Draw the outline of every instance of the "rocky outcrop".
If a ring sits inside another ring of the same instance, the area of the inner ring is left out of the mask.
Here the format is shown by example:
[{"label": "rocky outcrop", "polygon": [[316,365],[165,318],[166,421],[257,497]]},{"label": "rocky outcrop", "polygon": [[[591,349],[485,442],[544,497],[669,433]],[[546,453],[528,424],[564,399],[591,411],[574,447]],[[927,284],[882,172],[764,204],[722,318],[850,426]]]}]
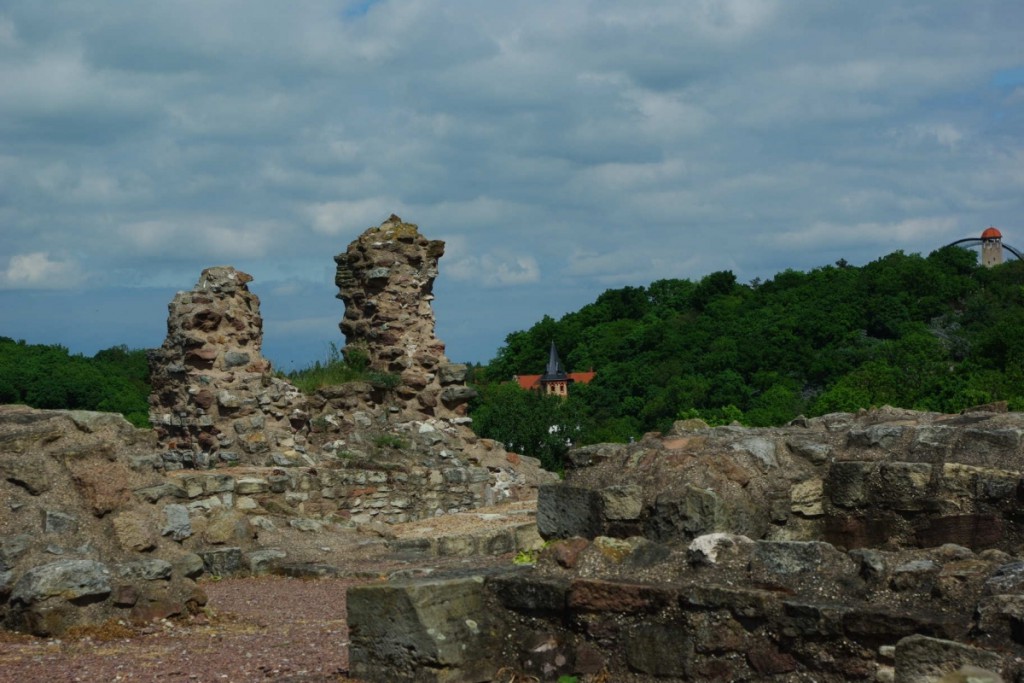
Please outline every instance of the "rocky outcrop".
[{"label": "rocky outcrop", "polygon": [[152,431],[136,429],[118,415],[73,411],[40,411],[14,406],[0,406],[0,603],[0,621],[6,628],[41,635],[59,635],[73,627],[115,619],[142,621],[190,613],[206,603],[204,594],[193,580],[203,563],[174,540],[161,538],[154,525],[160,510],[137,500],[135,491],[160,484],[162,477],[153,464],[160,463],[155,436]]},{"label": "rocky outcrop", "polygon": [[[887,409],[801,420],[779,429],[710,428],[697,422],[679,423],[670,435],[650,435],[635,444],[605,444],[572,450],[564,483],[542,486],[538,503],[538,529],[549,541],[533,568],[483,576],[487,613],[503,636],[497,665],[524,677],[553,682],[561,676],[592,676],[621,681],[746,680],[899,681],[1024,680],[1024,601],[1024,439],[1024,414],[980,411],[947,415]],[[443,637],[447,628],[440,622],[429,625]]]},{"label": "rocky outcrop", "polygon": [[438,261],[444,253],[444,241],[427,239],[418,232],[418,227],[393,215],[378,227],[369,229],[350,244],[345,252],[336,256],[336,282],[346,310],[340,328],[346,339],[345,356],[351,362],[368,364],[373,370],[397,375],[396,395],[415,412],[442,417],[465,416],[467,402],[476,395],[465,383],[466,366],[450,363],[444,354],[445,345],[434,336],[433,284],[438,272]]},{"label": "rocky outcrop", "polygon": [[857,415],[837,414],[793,423],[780,429],[688,428],[680,425],[667,437],[652,435],[636,444],[607,444],[574,450],[564,486],[548,486],[541,492],[538,515],[541,532],[548,537],[643,536],[656,541],[687,541],[710,532],[727,532],[774,540],[823,540],[850,549],[864,547],[933,547],[952,542],[978,551],[993,547],[1012,553],[1024,547],[1023,502],[1017,495],[1024,469],[1024,413],[977,413],[942,415],[885,408]]},{"label": "rocky outcrop", "polygon": [[179,292],[169,305],[168,334],[163,346],[149,354],[152,391],[150,420],[168,451],[166,459],[169,465],[205,467],[215,464],[271,464],[277,458],[299,459],[305,447],[302,431],[309,416],[303,411],[305,401],[296,388],[271,373],[271,363],[262,356],[262,322],[259,298],[247,288],[252,276],[227,266],[204,269],[193,291]]}]

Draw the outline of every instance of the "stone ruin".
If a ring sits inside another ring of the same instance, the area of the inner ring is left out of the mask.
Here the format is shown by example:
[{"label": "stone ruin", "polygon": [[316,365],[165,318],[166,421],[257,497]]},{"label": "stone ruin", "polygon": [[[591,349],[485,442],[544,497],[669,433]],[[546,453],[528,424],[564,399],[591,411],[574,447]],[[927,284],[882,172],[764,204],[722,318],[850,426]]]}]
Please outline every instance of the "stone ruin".
[{"label": "stone ruin", "polygon": [[204,269],[193,291],[179,292],[169,304],[168,335],[163,345],[149,354],[152,391],[150,420],[166,449],[167,462],[202,468],[215,464],[265,464],[276,457],[296,459],[305,444],[303,428],[308,420],[302,395],[293,385],[273,375],[270,362],[262,356],[262,322],[259,298],[247,289],[252,276],[227,266]]},{"label": "stone ruin", "polygon": [[415,226],[393,215],[378,228],[368,230],[350,244],[346,252],[335,256],[338,297],[345,302],[345,315],[339,326],[346,339],[345,355],[349,360],[365,358],[370,368],[381,372],[398,374],[399,383],[394,393],[416,412],[449,419],[464,424],[467,404],[477,393],[465,384],[467,369],[465,365],[450,363],[444,354],[445,344],[434,336],[433,284],[438,272],[438,260],[444,253],[444,241],[425,239]]},{"label": "stone ruin", "polygon": [[[476,437],[463,413],[473,391],[464,385],[465,367],[448,362],[434,333],[430,290],[444,243],[426,241],[412,224],[391,221],[369,231],[350,245],[350,277],[367,288],[362,296],[351,284],[342,289],[351,300],[345,321],[354,320],[346,349],[361,347],[380,378],[325,387],[308,396],[274,373],[261,351],[262,327],[258,297],[247,288],[253,277],[225,265],[204,270],[193,290],[177,294],[170,304],[165,344],[150,353],[152,430],[135,429],[120,416],[76,411],[38,411],[18,406],[0,407],[0,613],[4,628],[51,636],[111,619],[144,620],[190,614],[206,602],[196,577],[274,573],[296,576],[336,575],[354,562],[353,547],[376,575],[382,553],[439,559],[507,553],[528,547],[537,537],[529,518],[516,517],[514,527],[471,537],[395,539],[388,525],[466,513],[491,503],[534,500],[539,484],[555,480],[534,458],[508,453],[493,441]],[[389,278],[378,277],[377,268],[388,268]]]},{"label": "stone ruin", "polygon": [[[401,522],[526,496],[546,476],[534,459],[508,455],[497,443],[475,437],[465,407],[476,392],[465,384],[467,368],[444,357],[444,344],[434,336],[433,284],[445,243],[423,237],[416,226],[393,216],[379,227],[368,229],[336,257],[339,297],[346,303],[341,328],[347,338],[344,353],[351,363],[365,363],[371,372],[368,380],[324,387],[311,396],[303,396],[293,385],[273,373],[270,362],[261,355],[262,327],[258,297],[247,288],[253,277],[226,266],[205,269],[193,291],[178,293],[169,306],[168,335],[162,347],[150,354],[152,384],[151,421],[165,450],[162,455],[168,469],[236,466],[289,468],[312,467],[336,473],[333,480],[318,483],[302,509],[359,522]],[[349,496],[351,491],[368,489],[377,497]]]},{"label": "stone ruin", "polygon": [[564,482],[541,486],[537,514],[538,529],[548,543],[531,567],[486,572],[472,577],[435,575],[425,582],[354,587],[348,596],[352,675],[371,681],[490,681],[512,672],[526,680],[554,681],[568,675],[583,681],[887,681],[920,683],[939,681],[1024,681],[1024,414],[1000,412],[997,405],[955,416],[887,409],[798,420],[780,429],[710,428],[698,421],[680,422],[669,435],[649,435],[636,444],[605,444],[574,449]]}]

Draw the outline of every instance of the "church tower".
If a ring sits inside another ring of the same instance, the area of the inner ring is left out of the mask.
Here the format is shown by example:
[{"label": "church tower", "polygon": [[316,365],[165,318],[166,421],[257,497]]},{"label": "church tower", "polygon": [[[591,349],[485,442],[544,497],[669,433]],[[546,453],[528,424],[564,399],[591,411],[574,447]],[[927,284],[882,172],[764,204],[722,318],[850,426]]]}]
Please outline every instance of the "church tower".
[{"label": "church tower", "polygon": [[545,393],[564,397],[568,395],[568,385],[572,380],[563,368],[556,346],[552,340],[549,355],[549,359],[547,365],[545,374],[540,378],[540,383],[542,388]]},{"label": "church tower", "polygon": [[1003,255],[1002,236],[999,230],[994,227],[990,227],[983,231],[981,238],[982,244],[981,248],[982,264],[985,267],[991,267],[1003,263]]}]

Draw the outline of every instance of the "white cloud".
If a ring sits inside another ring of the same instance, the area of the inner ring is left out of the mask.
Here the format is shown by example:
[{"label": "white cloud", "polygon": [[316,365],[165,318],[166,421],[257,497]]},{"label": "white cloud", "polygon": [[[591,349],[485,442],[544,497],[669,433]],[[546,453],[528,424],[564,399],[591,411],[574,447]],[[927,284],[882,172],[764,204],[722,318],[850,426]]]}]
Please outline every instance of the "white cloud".
[{"label": "white cloud", "polygon": [[272,222],[250,222],[244,225],[230,226],[225,224],[225,219],[210,217],[180,218],[143,221],[120,226],[117,231],[121,242],[138,256],[145,258],[177,258],[188,257],[211,266],[213,261],[219,259],[230,261],[267,257],[275,235],[283,230],[280,225]]},{"label": "white cloud", "polygon": [[304,211],[311,221],[312,229],[318,233],[328,235],[348,234],[355,236],[370,227],[378,225],[393,213],[401,214],[402,208],[399,201],[383,197],[374,197],[360,200],[323,202],[307,206]]},{"label": "white cloud", "polygon": [[836,246],[851,245],[876,244],[888,248],[901,248],[923,244],[931,244],[933,248],[938,248],[958,238],[973,236],[958,234],[965,229],[953,216],[912,218],[893,223],[872,222],[849,224],[818,222],[800,230],[788,231],[763,236],[757,241],[790,249],[812,248],[827,244]]},{"label": "white cloud", "polygon": [[48,289],[64,289],[73,287],[81,283],[82,276],[78,266],[72,259],[53,259],[47,251],[13,255],[9,258],[7,267],[0,276],[0,282],[4,288],[13,289],[31,288]]},{"label": "white cloud", "polygon": [[488,253],[481,255],[464,255],[448,263],[445,272],[452,279],[487,287],[518,286],[538,282],[541,276],[541,271],[537,259],[529,255],[515,255],[507,253]]}]

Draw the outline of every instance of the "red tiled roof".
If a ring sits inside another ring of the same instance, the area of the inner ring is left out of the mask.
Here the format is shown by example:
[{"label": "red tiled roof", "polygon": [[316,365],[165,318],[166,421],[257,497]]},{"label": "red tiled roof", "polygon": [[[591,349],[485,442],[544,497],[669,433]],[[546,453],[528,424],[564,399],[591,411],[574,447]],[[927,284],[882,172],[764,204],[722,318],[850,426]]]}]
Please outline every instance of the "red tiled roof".
[{"label": "red tiled roof", "polygon": [[536,388],[542,375],[540,374],[533,375],[516,375],[515,379],[521,388],[526,390]]},{"label": "red tiled roof", "polygon": [[984,240],[997,239],[1001,239],[1001,233],[996,227],[990,227],[982,232],[981,239]]},{"label": "red tiled roof", "polygon": [[[523,390],[527,390],[539,388],[540,380],[543,375],[539,374],[532,374],[530,375],[516,375],[515,380]],[[568,378],[574,382],[584,384],[588,384],[593,380],[596,375],[596,371],[589,371],[587,372],[569,373]]]}]

